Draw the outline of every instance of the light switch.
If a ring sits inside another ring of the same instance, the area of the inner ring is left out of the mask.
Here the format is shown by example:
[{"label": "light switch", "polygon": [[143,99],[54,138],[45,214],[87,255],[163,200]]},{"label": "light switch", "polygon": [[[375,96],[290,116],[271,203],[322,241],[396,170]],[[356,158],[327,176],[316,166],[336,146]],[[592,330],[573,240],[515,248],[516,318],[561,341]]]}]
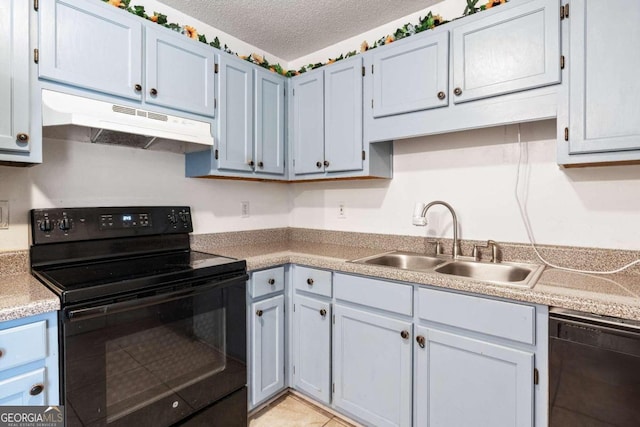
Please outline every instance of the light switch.
[{"label": "light switch", "polygon": [[7,201],[0,201],[0,229],[8,229],[9,227],[9,202]]}]

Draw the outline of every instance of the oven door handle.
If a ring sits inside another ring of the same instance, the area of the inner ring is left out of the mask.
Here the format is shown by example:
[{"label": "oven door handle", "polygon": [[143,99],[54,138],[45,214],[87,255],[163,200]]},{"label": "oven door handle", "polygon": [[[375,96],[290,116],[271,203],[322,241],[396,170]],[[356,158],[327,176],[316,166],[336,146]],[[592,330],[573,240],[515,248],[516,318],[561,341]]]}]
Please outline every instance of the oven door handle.
[{"label": "oven door handle", "polygon": [[72,322],[79,321],[132,310],[160,304],[176,300],[203,293],[215,288],[222,287],[239,281],[246,281],[247,276],[236,277],[225,280],[211,283],[207,285],[194,287],[164,294],[119,302],[107,304],[95,307],[65,310],[66,317]]}]

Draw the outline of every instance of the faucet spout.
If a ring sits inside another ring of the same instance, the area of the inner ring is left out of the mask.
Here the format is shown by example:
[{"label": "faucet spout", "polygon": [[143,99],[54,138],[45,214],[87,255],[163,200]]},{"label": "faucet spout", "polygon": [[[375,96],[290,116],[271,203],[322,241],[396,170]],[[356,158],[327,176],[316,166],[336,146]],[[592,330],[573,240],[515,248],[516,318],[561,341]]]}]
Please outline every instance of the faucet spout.
[{"label": "faucet spout", "polygon": [[452,215],[453,225],[453,242],[452,255],[453,259],[458,258],[459,254],[458,229],[458,223],[456,214],[452,206],[447,203],[443,201],[432,201],[425,206],[422,212],[421,216],[425,218],[426,223],[426,216],[427,212],[432,206],[437,205],[441,205],[447,208]]}]

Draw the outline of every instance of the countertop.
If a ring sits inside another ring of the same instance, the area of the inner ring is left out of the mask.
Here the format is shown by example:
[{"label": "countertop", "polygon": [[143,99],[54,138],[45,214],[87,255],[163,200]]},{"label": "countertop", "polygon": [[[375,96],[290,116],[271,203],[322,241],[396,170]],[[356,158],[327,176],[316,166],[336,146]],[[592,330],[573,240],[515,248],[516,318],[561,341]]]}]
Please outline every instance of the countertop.
[{"label": "countertop", "polygon": [[331,244],[294,241],[286,241],[269,244],[243,245],[212,248],[200,244],[193,249],[246,260],[249,271],[290,263],[411,283],[430,285],[438,287],[532,303],[563,308],[640,321],[640,275],[620,273],[609,275],[592,275],[547,268],[532,289],[526,289],[510,286],[494,285],[472,280],[434,273],[409,271],[386,267],[349,263],[348,261],[384,252],[384,250]]},{"label": "countertop", "polygon": [[0,276],[0,321],[6,321],[35,315],[60,310],[60,301],[58,297],[29,273],[19,273]]}]

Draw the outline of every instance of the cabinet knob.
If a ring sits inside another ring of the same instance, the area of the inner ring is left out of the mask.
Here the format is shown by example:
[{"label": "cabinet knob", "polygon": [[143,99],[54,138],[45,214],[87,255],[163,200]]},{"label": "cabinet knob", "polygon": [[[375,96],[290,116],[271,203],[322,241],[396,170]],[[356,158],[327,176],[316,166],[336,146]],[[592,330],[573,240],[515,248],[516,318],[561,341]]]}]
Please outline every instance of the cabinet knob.
[{"label": "cabinet knob", "polygon": [[140,84],[136,84],[135,83],[134,88],[136,92],[140,92],[142,90],[142,86]]},{"label": "cabinet knob", "polygon": [[275,280],[274,278],[270,278],[269,280],[268,278],[268,283],[269,285],[273,285],[275,284]]},{"label": "cabinet knob", "polygon": [[424,336],[420,336],[420,335],[416,337],[416,341],[421,348],[425,348],[425,346],[426,340]]},{"label": "cabinet knob", "polygon": [[461,88],[458,87],[454,89],[454,93],[456,96],[460,96],[462,93],[462,92]]},{"label": "cabinet knob", "polygon": [[316,164],[317,168],[321,168],[322,167],[322,163],[320,161],[316,162]]},{"label": "cabinet knob", "polygon": [[0,350],[0,359],[3,355],[3,352],[4,351]]},{"label": "cabinet knob", "polygon": [[36,384],[30,389],[29,394],[33,396],[35,396],[41,393],[44,389],[44,385],[42,384]]},{"label": "cabinet knob", "polygon": [[408,339],[409,337],[409,332],[405,330],[402,330],[400,334],[403,339]]},{"label": "cabinet knob", "polygon": [[324,166],[327,167],[329,167],[330,164],[329,161],[325,160],[324,162]]},{"label": "cabinet knob", "polygon": [[154,96],[156,96],[158,92],[157,89],[153,88],[150,89],[150,94]]},{"label": "cabinet knob", "polygon": [[263,168],[264,166],[264,164],[261,160],[259,163],[258,161],[258,166],[259,168]]},{"label": "cabinet knob", "polygon": [[254,162],[253,160],[250,160],[248,163],[249,166],[253,167],[255,163]]},{"label": "cabinet knob", "polygon": [[313,285],[314,284],[314,280],[312,278],[308,278],[307,280],[307,284],[309,285]]},{"label": "cabinet knob", "polygon": [[438,99],[443,100],[444,100],[446,96],[445,93],[446,92],[440,91],[437,95]]},{"label": "cabinet knob", "polygon": [[28,142],[29,140],[29,135],[26,133],[18,133],[16,137],[17,140],[21,142]]},{"label": "cabinet knob", "polygon": [[321,309],[319,312],[322,317],[325,317],[327,313],[326,309]]},{"label": "cabinet knob", "polygon": [[257,310],[256,313],[257,316],[260,317],[263,315],[263,311],[261,310]]}]

